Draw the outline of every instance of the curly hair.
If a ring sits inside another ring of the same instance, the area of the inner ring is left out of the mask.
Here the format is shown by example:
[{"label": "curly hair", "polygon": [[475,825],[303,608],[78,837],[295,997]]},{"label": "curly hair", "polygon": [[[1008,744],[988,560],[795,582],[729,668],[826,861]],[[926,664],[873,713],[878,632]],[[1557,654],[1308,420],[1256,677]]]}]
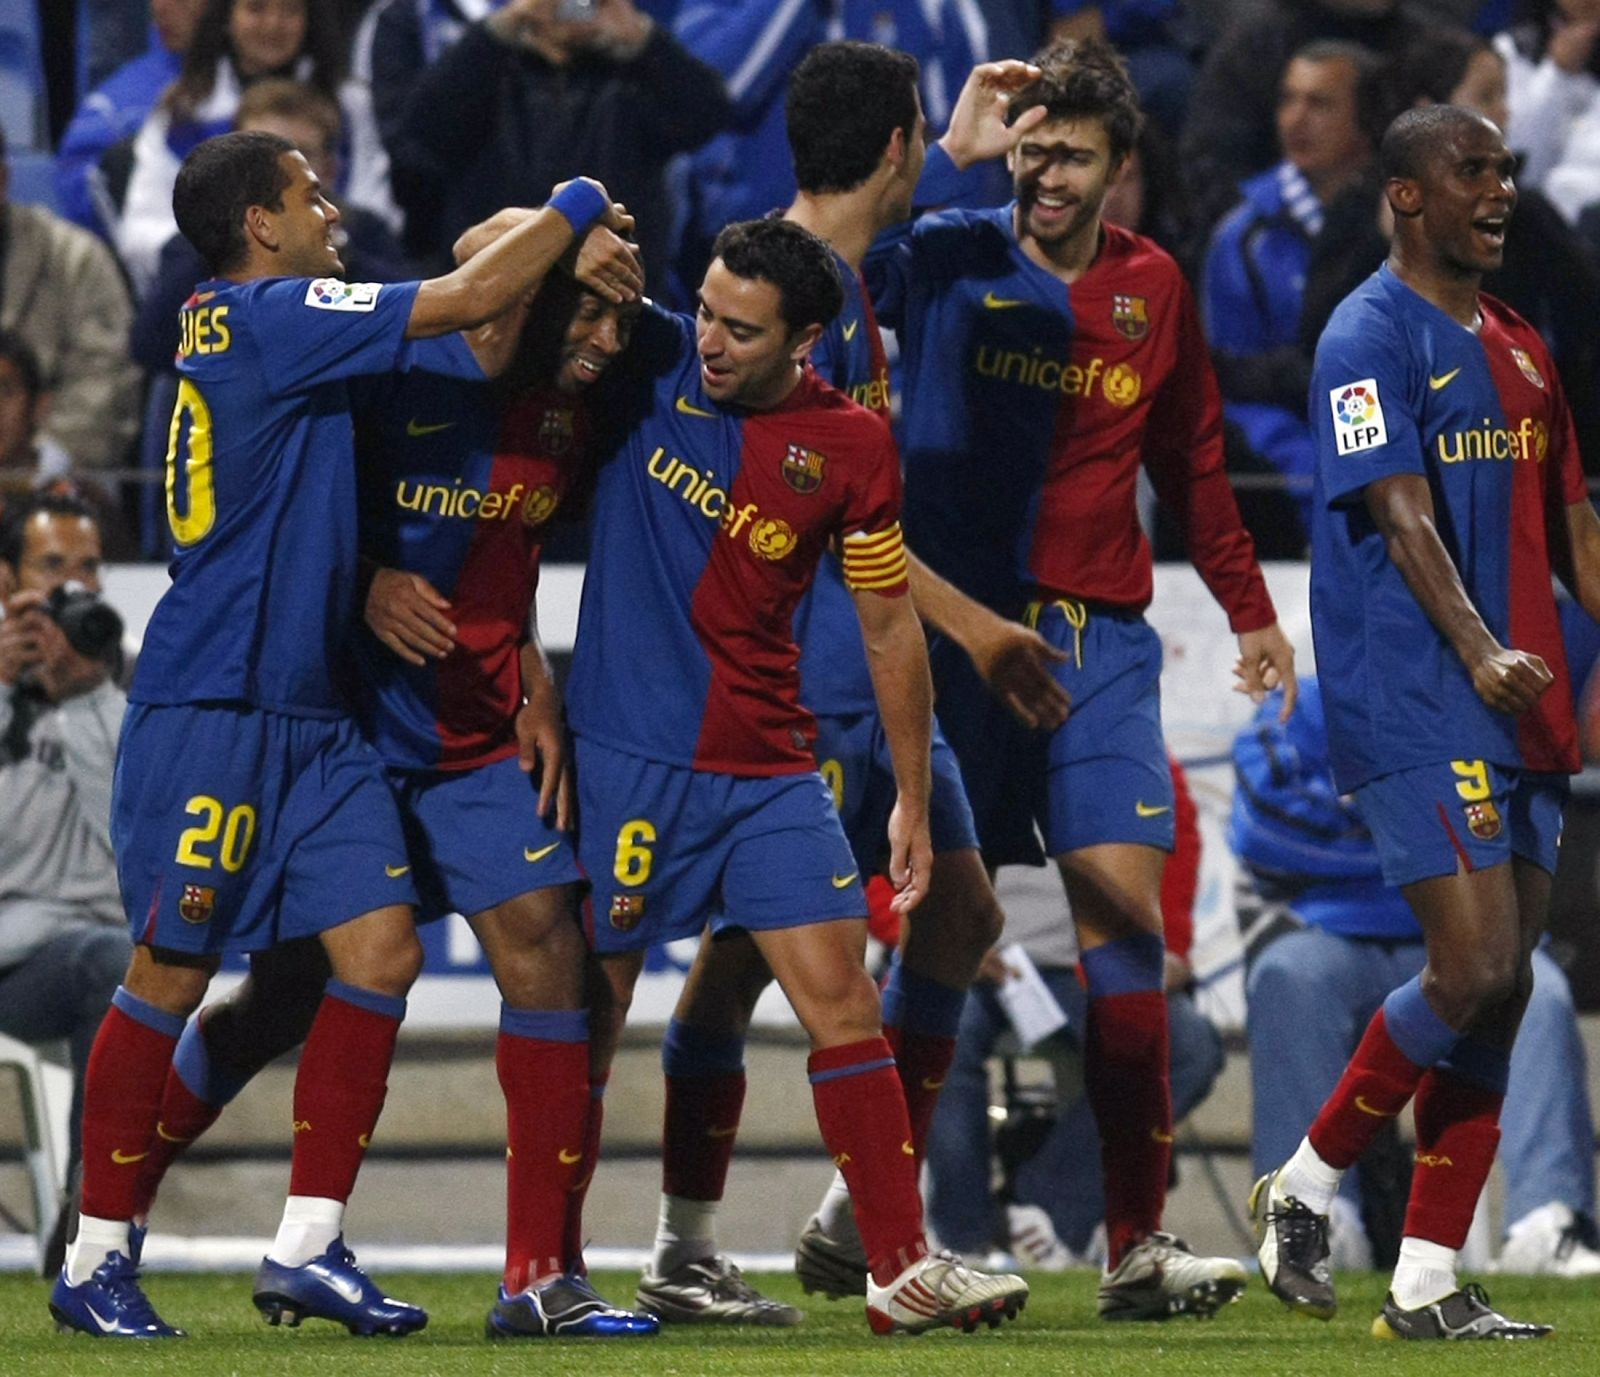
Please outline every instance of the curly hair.
[{"label": "curly hair", "polygon": [[915,58],[875,43],[839,41],[820,44],[809,52],[790,79],[786,108],[787,131],[798,188],[809,193],[845,192],[861,184],[876,168],[895,129],[911,139],[916,126],[919,67]]},{"label": "curly hair", "polygon": [[1120,161],[1133,149],[1143,122],[1136,91],[1124,61],[1109,44],[1095,39],[1069,39],[1044,48],[1031,61],[1042,70],[1040,77],[1017,92],[1008,104],[1007,121],[1012,124],[1027,109],[1043,105],[1050,120],[1099,119],[1107,134],[1112,162]]}]

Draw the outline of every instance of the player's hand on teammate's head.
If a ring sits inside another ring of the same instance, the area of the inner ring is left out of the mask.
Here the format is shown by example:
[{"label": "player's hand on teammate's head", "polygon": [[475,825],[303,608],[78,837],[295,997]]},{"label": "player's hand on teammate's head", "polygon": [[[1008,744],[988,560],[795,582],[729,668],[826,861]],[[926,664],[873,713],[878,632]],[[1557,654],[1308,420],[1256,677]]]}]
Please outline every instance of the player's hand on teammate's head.
[{"label": "player's hand on teammate's head", "polygon": [[644,286],[644,272],[637,246],[603,224],[596,224],[587,232],[571,262],[571,274],[581,283],[611,303],[627,303],[641,298]]},{"label": "player's hand on teammate's head", "polygon": [[1520,714],[1532,708],[1542,693],[1552,684],[1554,676],[1544,660],[1534,653],[1496,646],[1470,666],[1474,690],[1490,708],[1512,714]]},{"label": "player's hand on teammate's head", "polygon": [[1018,721],[1028,728],[1053,731],[1066,721],[1071,709],[1071,695],[1055,675],[1051,666],[1071,658],[1030,628],[999,617],[991,635],[973,649],[973,662],[988,686]]},{"label": "player's hand on teammate's head", "polygon": [[978,64],[970,73],[958,97],[948,128],[939,143],[960,169],[1008,154],[1025,133],[1041,123],[1047,114],[1043,106],[1035,106],[1021,112],[1013,123],[1007,120],[1012,98],[1041,75],[1039,68],[1017,59]]},{"label": "player's hand on teammate's head", "polygon": [[382,643],[410,665],[421,666],[432,660],[442,659],[454,648],[456,628],[448,615],[450,604],[423,576],[396,569],[380,568],[375,574],[369,587],[364,612],[366,624]]},{"label": "player's hand on teammate's head", "polygon": [[1293,646],[1275,621],[1267,627],[1238,634],[1240,655],[1234,667],[1235,691],[1248,695],[1255,704],[1261,704],[1268,694],[1281,686],[1283,690],[1283,701],[1279,716],[1279,722],[1287,722],[1293,711],[1298,692]]}]

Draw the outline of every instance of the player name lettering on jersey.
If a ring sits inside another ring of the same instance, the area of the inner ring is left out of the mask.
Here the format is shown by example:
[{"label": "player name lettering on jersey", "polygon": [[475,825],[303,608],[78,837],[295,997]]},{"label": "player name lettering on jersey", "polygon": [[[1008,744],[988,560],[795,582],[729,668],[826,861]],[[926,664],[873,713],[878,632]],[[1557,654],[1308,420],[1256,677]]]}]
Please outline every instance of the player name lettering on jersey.
[{"label": "player name lettering on jersey", "polygon": [[1116,407],[1127,408],[1137,402],[1142,390],[1142,378],[1138,371],[1123,361],[1107,367],[1105,358],[1097,356],[1080,365],[1051,357],[1038,348],[1031,351],[1007,350],[978,344],[974,367],[980,376],[1071,396],[1091,396],[1098,385],[1106,400]]},{"label": "player name lettering on jersey", "polygon": [[508,519],[517,514],[529,528],[545,524],[559,505],[560,496],[555,488],[547,484],[527,487],[519,481],[503,492],[461,486],[463,479],[457,478],[451,486],[398,479],[395,488],[395,504],[405,510],[455,519],[491,521]]},{"label": "player name lettering on jersey", "polygon": [[228,350],[232,343],[232,334],[227,322],[230,307],[223,305],[215,307],[186,308],[180,312],[180,340],[178,354],[183,358],[199,355],[219,354]]},{"label": "player name lettering on jersey", "polygon": [[749,525],[749,542],[752,552],[765,560],[783,559],[797,546],[798,540],[788,523],[776,518],[761,519],[759,505],[751,501],[736,509],[730,504],[726,490],[715,485],[713,471],[699,471],[675,456],[668,455],[665,447],[657,446],[646,465],[649,475],[709,519],[717,521],[730,539],[739,539]]},{"label": "player name lettering on jersey", "polygon": [[1442,463],[1451,464],[1474,460],[1503,460],[1543,462],[1549,447],[1549,432],[1546,423],[1526,416],[1515,429],[1495,426],[1487,416],[1481,427],[1439,433],[1436,438],[1437,454]]}]

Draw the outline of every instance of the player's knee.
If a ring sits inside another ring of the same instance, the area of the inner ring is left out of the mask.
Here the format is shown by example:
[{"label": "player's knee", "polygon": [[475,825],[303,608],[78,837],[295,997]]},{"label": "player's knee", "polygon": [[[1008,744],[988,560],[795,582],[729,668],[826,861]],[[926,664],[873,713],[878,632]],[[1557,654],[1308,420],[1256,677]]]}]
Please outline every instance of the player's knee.
[{"label": "player's knee", "polygon": [[348,974],[335,970],[334,974],[344,982],[387,995],[404,998],[420,974],[424,958],[422,946],[413,933],[408,940],[397,940],[388,944],[381,950],[364,953],[358,971]]},{"label": "player's knee", "polygon": [[1515,997],[1519,982],[1519,963],[1514,952],[1489,949],[1453,953],[1448,959],[1437,961],[1430,957],[1431,976],[1427,991],[1431,1002],[1453,1027],[1464,1028]]},{"label": "player's knee", "polygon": [[975,963],[992,947],[999,941],[1004,925],[1004,912],[991,892],[981,901],[972,906],[969,920],[963,927],[963,941]]}]

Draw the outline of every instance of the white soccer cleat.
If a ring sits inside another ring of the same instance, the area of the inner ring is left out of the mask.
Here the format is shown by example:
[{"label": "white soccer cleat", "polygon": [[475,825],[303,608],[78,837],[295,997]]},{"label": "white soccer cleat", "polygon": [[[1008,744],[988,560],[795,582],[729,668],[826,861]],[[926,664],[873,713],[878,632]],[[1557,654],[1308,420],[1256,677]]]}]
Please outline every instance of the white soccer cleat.
[{"label": "white soccer cleat", "polygon": [[1237,1259],[1195,1256],[1180,1239],[1159,1230],[1147,1236],[1125,1253],[1116,1269],[1103,1277],[1098,1294],[1098,1313],[1104,1320],[1165,1320],[1179,1314],[1208,1318],[1241,1295],[1248,1275]]},{"label": "white soccer cleat", "polygon": [[990,1274],[973,1270],[947,1251],[925,1256],[884,1287],[867,1277],[867,1320],[874,1333],[882,1335],[899,1332],[913,1334],[946,1325],[971,1333],[982,1323],[997,1328],[1004,1320],[1016,1317],[1026,1303],[1030,1287],[1021,1277],[1008,1274]]}]

